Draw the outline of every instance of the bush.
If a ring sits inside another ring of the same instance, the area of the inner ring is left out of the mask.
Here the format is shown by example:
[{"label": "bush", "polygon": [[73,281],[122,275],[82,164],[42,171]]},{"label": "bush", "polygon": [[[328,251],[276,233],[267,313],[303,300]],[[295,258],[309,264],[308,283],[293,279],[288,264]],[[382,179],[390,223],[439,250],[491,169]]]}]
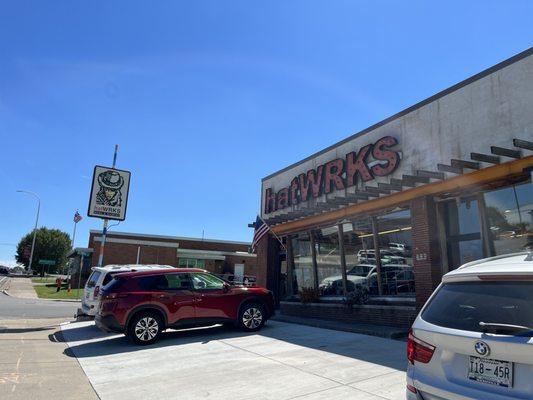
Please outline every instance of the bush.
[{"label": "bush", "polygon": [[357,304],[361,304],[365,303],[368,299],[368,290],[365,286],[361,285],[355,285],[353,291],[348,292],[343,302],[346,306],[350,308]]},{"label": "bush", "polygon": [[302,287],[300,291],[299,292],[300,301],[305,304],[308,303],[314,303],[319,301],[319,292],[317,289],[310,287]]}]

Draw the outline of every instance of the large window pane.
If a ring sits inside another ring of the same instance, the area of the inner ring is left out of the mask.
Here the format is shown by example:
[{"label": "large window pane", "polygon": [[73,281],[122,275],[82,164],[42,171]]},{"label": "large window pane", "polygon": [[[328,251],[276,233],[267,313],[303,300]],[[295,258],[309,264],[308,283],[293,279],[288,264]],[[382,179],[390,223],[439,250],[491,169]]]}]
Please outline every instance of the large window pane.
[{"label": "large window pane", "polygon": [[[389,213],[377,217],[378,241],[379,242],[381,265],[381,283],[383,295],[413,295],[415,291],[414,282],[414,276],[412,258],[412,232],[410,209],[406,209]],[[370,294],[377,294],[378,290],[377,279],[370,283]]]},{"label": "large window pane", "polygon": [[338,227],[335,225],[330,227],[313,231],[316,252],[317,270],[320,294],[323,296],[341,296],[344,294],[342,280],[342,273],[340,255],[338,231]]},{"label": "large window pane", "polygon": [[310,288],[314,287],[313,268],[310,238],[308,233],[302,233],[292,238],[293,266],[293,293],[296,294],[303,288]]},{"label": "large window pane", "polygon": [[376,280],[375,254],[373,242],[372,223],[370,218],[361,218],[343,224],[344,242],[347,276],[347,289],[348,293],[354,292],[358,288],[364,291],[364,296],[369,294],[369,286],[372,280]]},{"label": "large window pane", "polygon": [[492,251],[495,255],[505,254],[523,251],[528,240],[528,235],[533,235],[533,185],[529,182],[521,185],[517,185],[485,193],[486,216],[488,221]]}]

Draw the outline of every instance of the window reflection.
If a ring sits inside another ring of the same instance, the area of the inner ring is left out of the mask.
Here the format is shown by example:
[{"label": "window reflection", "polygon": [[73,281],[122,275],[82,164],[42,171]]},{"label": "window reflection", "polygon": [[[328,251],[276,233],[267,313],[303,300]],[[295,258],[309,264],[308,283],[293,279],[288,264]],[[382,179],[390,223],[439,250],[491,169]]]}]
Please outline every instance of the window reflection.
[{"label": "window reflection", "polygon": [[489,228],[490,242],[492,253],[498,255],[523,251],[528,241],[528,235],[533,235],[533,186],[530,182],[520,185],[515,185],[505,188],[485,193],[486,215]]},{"label": "window reflection", "polygon": [[[381,283],[383,295],[414,295],[415,291],[412,252],[412,234],[411,215],[409,209],[404,209],[382,215],[377,217],[378,240],[379,244],[381,265]],[[371,283],[370,290],[370,294],[377,294],[378,290],[377,279]]]},{"label": "window reflection", "polygon": [[335,225],[333,226],[313,231],[316,252],[317,270],[319,286],[319,293],[323,296],[340,296],[344,294],[343,287],[341,263],[339,246],[338,227]]},{"label": "window reflection", "polygon": [[298,293],[303,288],[314,288],[313,269],[310,238],[308,233],[301,233],[292,238],[293,268],[293,293]]}]

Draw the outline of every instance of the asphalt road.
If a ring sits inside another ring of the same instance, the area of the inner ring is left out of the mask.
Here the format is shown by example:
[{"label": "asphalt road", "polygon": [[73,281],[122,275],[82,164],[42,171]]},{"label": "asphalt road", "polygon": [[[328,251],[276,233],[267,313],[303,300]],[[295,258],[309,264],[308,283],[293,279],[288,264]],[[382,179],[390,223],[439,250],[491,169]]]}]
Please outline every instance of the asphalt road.
[{"label": "asphalt road", "polygon": [[44,300],[22,299],[12,297],[0,292],[0,320],[5,319],[14,319],[25,318],[29,319],[42,318],[52,318],[73,317],[79,307],[79,303],[75,302],[48,301]]}]

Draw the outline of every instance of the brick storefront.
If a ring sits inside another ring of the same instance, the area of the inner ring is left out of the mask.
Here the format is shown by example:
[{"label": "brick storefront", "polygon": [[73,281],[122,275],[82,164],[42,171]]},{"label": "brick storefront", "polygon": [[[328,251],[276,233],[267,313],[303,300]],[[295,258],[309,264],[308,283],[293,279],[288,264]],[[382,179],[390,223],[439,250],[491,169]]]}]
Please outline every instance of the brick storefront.
[{"label": "brick storefront", "polygon": [[[183,260],[188,260],[188,266],[196,266],[221,275],[232,275],[236,273],[235,266],[242,266],[244,275],[257,277],[257,284],[266,285],[266,275],[258,269],[256,254],[249,253],[250,243],[219,240],[190,238],[117,232],[108,232],[105,247],[103,265],[118,264],[152,264],[169,265],[177,267],[183,266]],[[86,261],[86,265],[97,266],[100,252],[101,240],[101,231],[93,230],[90,232],[88,249],[84,251],[90,251],[90,263]],[[82,278],[82,284],[87,277],[89,273],[83,273]],[[77,281],[77,277],[73,277],[73,282]]]},{"label": "brick storefront", "polygon": [[[529,242],[533,242],[533,190],[531,173],[533,163],[533,49],[529,49],[308,157],[261,179],[261,216],[277,236],[266,237],[259,243],[257,264],[261,278],[281,301],[281,314],[407,327],[441,281],[442,275],[468,262],[486,257],[523,251]],[[367,294],[363,304],[346,311],[350,298],[359,290]],[[301,297],[311,295],[311,304],[301,305]]]}]

